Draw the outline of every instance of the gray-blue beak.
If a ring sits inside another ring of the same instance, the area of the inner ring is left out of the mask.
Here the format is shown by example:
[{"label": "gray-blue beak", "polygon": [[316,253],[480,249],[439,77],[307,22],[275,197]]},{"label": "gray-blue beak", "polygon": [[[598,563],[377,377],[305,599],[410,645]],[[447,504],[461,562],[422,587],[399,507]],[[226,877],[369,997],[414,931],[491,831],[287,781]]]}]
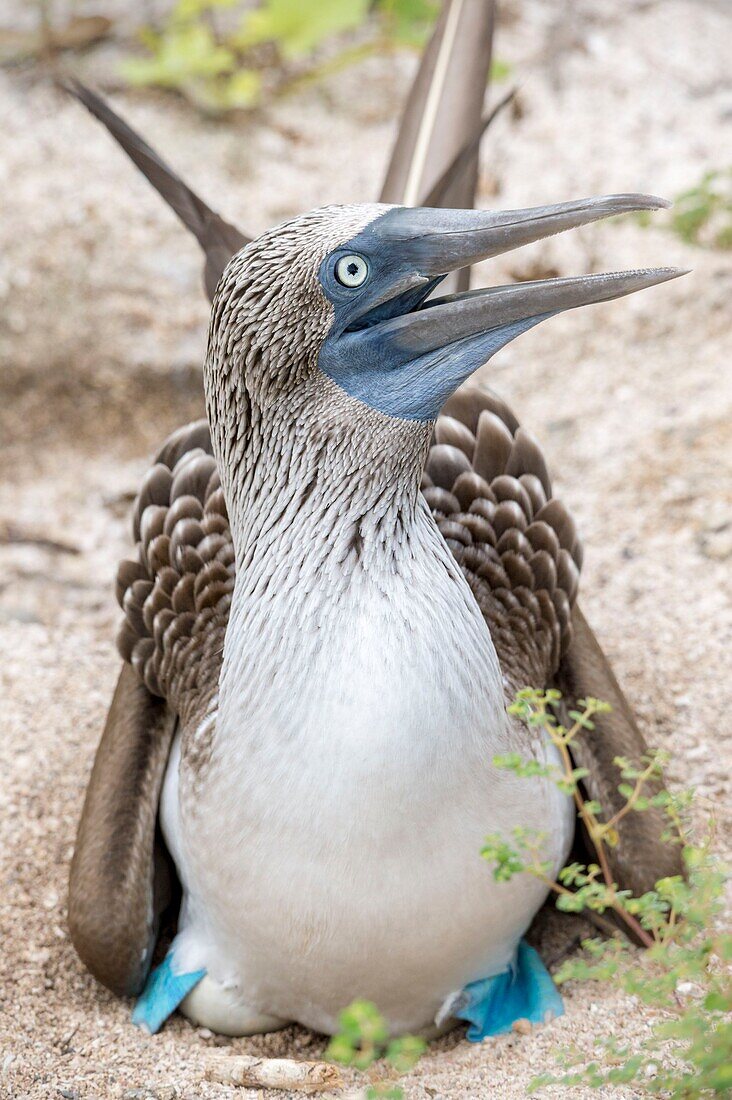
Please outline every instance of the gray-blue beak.
[{"label": "gray-blue beak", "polygon": [[427,300],[429,294],[449,272],[550,235],[612,215],[667,206],[665,200],[643,195],[618,195],[516,211],[496,212],[458,210],[390,208],[334,255],[333,260],[351,255],[363,258],[370,273],[361,288],[339,286],[325,264],[320,278],[335,307],[335,324],[320,354],[320,367],[353,396],[390,415],[419,420],[434,419],[447,398],[469,376],[510,340],[551,315],[579,306],[616,298],[684,274],[670,267],[527,282]]}]

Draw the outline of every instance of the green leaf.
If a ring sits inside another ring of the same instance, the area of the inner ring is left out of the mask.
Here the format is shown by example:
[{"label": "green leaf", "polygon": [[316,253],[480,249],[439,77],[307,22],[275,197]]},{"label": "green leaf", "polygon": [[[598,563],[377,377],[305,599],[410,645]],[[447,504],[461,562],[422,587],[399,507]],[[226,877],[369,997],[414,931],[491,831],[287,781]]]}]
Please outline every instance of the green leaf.
[{"label": "green leaf", "polygon": [[256,105],[261,97],[262,80],[258,73],[247,69],[241,69],[228,80],[226,87],[226,98],[228,106],[236,108],[248,108]]},{"label": "green leaf", "polygon": [[510,845],[506,841],[500,834],[492,834],[487,836],[481,850],[481,857],[494,864],[493,876],[496,881],[510,881],[514,875],[525,870],[524,861],[518,851]]},{"label": "green leaf", "polygon": [[400,1086],[396,1085],[377,1084],[368,1086],[365,1093],[366,1100],[403,1100],[404,1094]]},{"label": "green leaf", "polygon": [[409,1035],[392,1040],[386,1050],[385,1057],[398,1073],[402,1074],[410,1071],[416,1064],[426,1049],[427,1045],[425,1040],[418,1036]]},{"label": "green leaf", "polygon": [[556,908],[565,912],[581,912],[585,907],[585,901],[577,894],[566,894],[562,893],[557,896],[556,901]]},{"label": "green leaf", "polygon": [[703,1005],[706,1010],[712,1012],[728,1012],[732,1011],[732,990],[728,989],[725,991],[713,990],[704,998]]},{"label": "green leaf", "polygon": [[354,1046],[349,1038],[343,1034],[337,1034],[331,1038],[326,1049],[326,1056],[328,1060],[347,1065],[351,1064],[355,1050]]},{"label": "green leaf", "polygon": [[438,6],[435,0],[378,0],[378,9],[388,35],[393,40],[401,44],[414,47],[421,45],[438,11]]},{"label": "green leaf", "polygon": [[[706,171],[697,185],[677,195],[674,203],[666,218],[666,226],[686,243],[713,248],[727,249],[732,247],[732,168]],[[638,224],[653,224],[650,220]]]},{"label": "green leaf", "polygon": [[132,84],[153,84],[165,87],[178,88],[193,79],[215,77],[232,70],[235,65],[235,58],[230,50],[216,44],[211,29],[201,23],[169,28],[159,41],[156,56],[149,58],[130,58],[121,64],[121,73]]},{"label": "green leaf", "polygon": [[173,18],[178,21],[187,22],[195,20],[217,8],[229,8],[235,6],[240,0],[177,0],[173,13]]},{"label": "green leaf", "polygon": [[368,0],[318,0],[318,3],[308,4],[298,0],[265,0],[261,7],[247,13],[233,41],[241,51],[266,42],[275,42],[286,60],[292,60],[306,56],[328,38],[359,25],[368,13]]}]

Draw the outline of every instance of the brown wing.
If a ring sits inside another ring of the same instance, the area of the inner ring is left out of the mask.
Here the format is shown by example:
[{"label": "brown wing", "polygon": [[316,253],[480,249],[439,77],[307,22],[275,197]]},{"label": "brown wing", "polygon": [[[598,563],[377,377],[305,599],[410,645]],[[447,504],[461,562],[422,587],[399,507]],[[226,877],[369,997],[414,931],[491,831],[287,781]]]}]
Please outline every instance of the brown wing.
[{"label": "brown wing", "polygon": [[140,991],[147,975],[158,930],[159,916],[169,900],[172,885],[162,844],[156,842],[157,807],[167,759],[176,724],[176,716],[163,700],[152,698],[132,666],[125,664],[121,671],[87,789],[71,867],[68,915],[71,937],[79,956],[94,976],[119,995],[132,995]]},{"label": "brown wing", "polygon": [[81,816],[70,874],[69,923],[72,940],[83,962],[104,985],[123,996],[140,992],[148,972],[161,914],[174,890],[176,875],[156,827],[159,798],[170,747],[179,716],[184,723],[195,723],[215,694],[234,572],[231,538],[205,420],[184,427],[168,439],[144,479],[135,505],[133,526],[137,556],[120,564],[116,593],[125,613],[118,640],[124,663],[95,760]]},{"label": "brown wing", "polygon": [[217,689],[221,656],[234,582],[234,552],[225,505],[206,421],[198,421],[178,431],[167,441],[144,479],[134,510],[133,534],[137,542],[135,559],[120,563],[117,580],[117,596],[125,614],[117,640],[122,657],[133,665],[151,694],[166,698],[186,728],[193,728],[208,711]]},{"label": "brown wing", "polygon": [[571,610],[578,588],[581,548],[571,516],[553,495],[546,465],[537,441],[519,425],[509,408],[495,395],[475,386],[464,387],[446,405],[435,427],[435,438],[426,467],[424,491],[442,533],[459,562],[489,626],[503,672],[507,702],[524,686],[544,687],[549,683],[572,639]]},{"label": "brown wing", "polygon": [[[572,641],[560,664],[555,684],[562,691],[566,706],[590,695],[611,703],[611,713],[596,717],[594,731],[585,731],[574,746],[572,755],[576,764],[588,768],[589,774],[584,783],[589,795],[603,806],[607,818],[620,809],[624,801],[617,788],[622,778],[614,760],[621,755],[638,764],[649,748],[637,725],[631,708],[598,641],[579,607],[575,605],[572,615]],[[642,813],[632,813],[621,819],[618,826],[620,840],[617,847],[609,851],[609,862],[617,883],[638,895],[652,889],[661,877],[685,874],[679,848],[660,842],[666,824],[662,811],[652,808]]]}]

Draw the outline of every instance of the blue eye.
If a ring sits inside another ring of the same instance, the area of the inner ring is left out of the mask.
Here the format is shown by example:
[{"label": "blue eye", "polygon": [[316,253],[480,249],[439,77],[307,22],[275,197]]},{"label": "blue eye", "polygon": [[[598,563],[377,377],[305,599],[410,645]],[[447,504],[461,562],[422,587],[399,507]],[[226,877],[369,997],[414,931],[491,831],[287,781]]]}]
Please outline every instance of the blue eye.
[{"label": "blue eye", "polygon": [[368,276],[369,270],[366,260],[358,254],[348,254],[338,259],[335,269],[335,276],[338,282],[342,285],[349,288],[356,288],[362,285]]}]

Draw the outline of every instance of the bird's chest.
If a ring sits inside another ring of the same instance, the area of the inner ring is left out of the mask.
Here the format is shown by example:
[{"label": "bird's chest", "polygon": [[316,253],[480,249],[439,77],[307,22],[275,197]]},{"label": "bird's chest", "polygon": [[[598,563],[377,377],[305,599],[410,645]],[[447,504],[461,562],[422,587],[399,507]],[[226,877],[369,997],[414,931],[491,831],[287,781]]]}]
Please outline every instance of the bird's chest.
[{"label": "bird's chest", "polygon": [[[294,867],[333,866],[341,857],[364,876],[380,875],[384,859],[410,859],[409,851],[418,849],[425,831],[453,837],[455,821],[475,813],[482,831],[490,827],[492,755],[515,746],[506,720],[500,672],[487,627],[452,559],[425,567],[411,557],[399,571],[357,574],[337,590],[326,581],[301,576],[289,591],[284,576],[251,599],[245,585],[236,595],[226,645],[212,751],[202,772],[181,760],[181,792],[190,843],[207,859],[214,849],[217,870],[226,860],[239,878],[280,868],[286,880]],[[471,856],[482,834],[471,838]]]},{"label": "bird's chest", "polygon": [[314,799],[321,822],[329,809],[335,817],[348,815],[369,791],[377,801],[414,796],[415,792],[445,796],[450,785],[463,780],[466,767],[489,760],[506,731],[502,685],[496,656],[487,627],[455,565],[422,568],[411,559],[403,569],[378,574],[356,573],[347,584],[335,589],[326,580],[301,583],[289,598],[255,599],[234,609],[225,655],[210,776],[212,786],[226,785],[250,792],[249,806],[263,812],[272,802],[287,801],[287,815],[311,814]]}]

